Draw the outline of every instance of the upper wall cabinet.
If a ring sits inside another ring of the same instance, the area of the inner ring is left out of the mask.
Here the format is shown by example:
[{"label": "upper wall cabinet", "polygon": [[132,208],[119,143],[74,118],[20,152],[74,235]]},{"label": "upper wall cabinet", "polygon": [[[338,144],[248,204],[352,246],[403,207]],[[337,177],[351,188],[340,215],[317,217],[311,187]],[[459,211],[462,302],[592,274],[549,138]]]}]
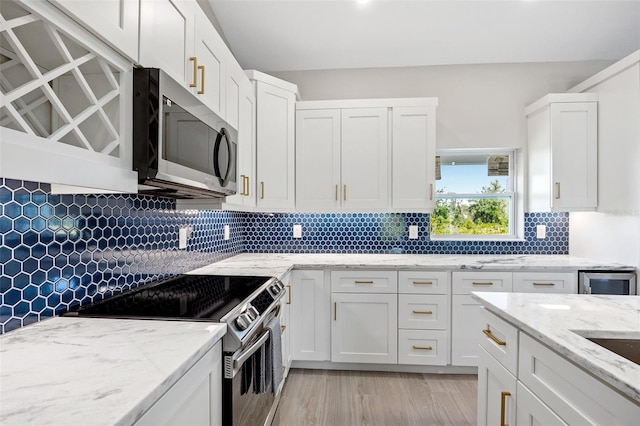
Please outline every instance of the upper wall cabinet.
[{"label": "upper wall cabinet", "polygon": [[138,62],[139,7],[139,0],[105,0],[97,1],[75,0],[48,0],[96,35],[126,56],[133,62]]},{"label": "upper wall cabinet", "polygon": [[296,210],[303,211],[428,211],[433,208],[433,191],[435,156],[435,108],[438,100],[430,98],[415,99],[387,99],[299,102],[296,107]]},{"label": "upper wall cabinet", "polygon": [[597,177],[598,129],[597,94],[550,94],[526,108],[528,132],[528,210],[537,212],[552,211],[593,211],[597,206]]},{"label": "upper wall cabinet", "polygon": [[137,192],[137,178],[132,169],[131,122],[132,92],[132,68],[130,63],[49,3],[32,1],[18,2],[4,0],[0,3],[2,48],[2,62],[0,122],[0,177],[85,187],[98,191]]}]

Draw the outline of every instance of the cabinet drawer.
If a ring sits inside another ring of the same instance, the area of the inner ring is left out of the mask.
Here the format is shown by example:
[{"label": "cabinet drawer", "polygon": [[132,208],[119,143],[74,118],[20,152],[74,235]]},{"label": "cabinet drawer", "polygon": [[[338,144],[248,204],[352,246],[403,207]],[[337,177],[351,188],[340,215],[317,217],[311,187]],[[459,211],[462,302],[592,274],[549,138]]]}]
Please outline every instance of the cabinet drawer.
[{"label": "cabinet drawer", "polygon": [[447,331],[415,330],[408,330],[400,329],[398,332],[398,364],[425,365],[448,365],[448,350],[449,344]]},{"label": "cabinet drawer", "polygon": [[513,272],[452,272],[452,286],[453,294],[467,294],[473,291],[501,291],[508,292],[512,291],[512,286]]},{"label": "cabinet drawer", "polygon": [[399,316],[398,320],[399,328],[412,329],[434,329],[447,330],[449,321],[449,311],[448,296],[444,295],[428,295],[398,294],[398,312]]},{"label": "cabinet drawer", "polygon": [[[520,332],[520,348],[518,374],[519,380],[568,424],[592,425],[626,425],[637,424],[640,413],[640,407],[618,392],[591,375],[587,372],[526,334]],[[574,407],[580,407],[579,411]]]},{"label": "cabinet drawer", "polygon": [[480,341],[480,346],[490,354],[513,375],[517,375],[518,349],[518,329],[485,309],[481,311],[481,332],[484,334]]},{"label": "cabinet drawer", "polygon": [[405,293],[432,294],[449,294],[449,273],[447,272],[410,271],[400,271],[398,274],[398,293]]},{"label": "cabinet drawer", "polygon": [[353,271],[331,271],[331,292],[372,293],[397,293],[397,271],[363,271],[355,270]]},{"label": "cabinet drawer", "polygon": [[529,292],[552,293],[577,293],[577,276],[575,272],[513,272],[513,292]]}]

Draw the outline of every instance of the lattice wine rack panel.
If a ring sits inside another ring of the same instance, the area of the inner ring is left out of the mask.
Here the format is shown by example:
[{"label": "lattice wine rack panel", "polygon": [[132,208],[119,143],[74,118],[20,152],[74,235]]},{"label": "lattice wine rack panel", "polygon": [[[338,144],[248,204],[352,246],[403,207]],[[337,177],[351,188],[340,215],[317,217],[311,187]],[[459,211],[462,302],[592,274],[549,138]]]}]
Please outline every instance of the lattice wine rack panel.
[{"label": "lattice wine rack panel", "polygon": [[75,40],[60,28],[55,26],[20,2],[0,0],[0,126],[45,139],[54,143],[62,143],[107,156],[119,157],[121,148],[120,113],[122,68],[94,52],[83,43]]}]

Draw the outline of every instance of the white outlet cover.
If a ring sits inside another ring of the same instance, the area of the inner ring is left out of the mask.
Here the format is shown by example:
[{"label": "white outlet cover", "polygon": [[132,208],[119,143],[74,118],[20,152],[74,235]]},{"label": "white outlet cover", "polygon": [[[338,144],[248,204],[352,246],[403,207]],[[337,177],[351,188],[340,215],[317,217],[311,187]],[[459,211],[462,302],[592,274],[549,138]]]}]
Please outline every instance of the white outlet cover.
[{"label": "white outlet cover", "polygon": [[293,225],[293,238],[302,238],[302,226],[300,225]]},{"label": "white outlet cover", "polygon": [[230,238],[230,229],[229,225],[224,225],[224,240],[229,240]]},{"label": "white outlet cover", "polygon": [[418,239],[418,226],[416,225],[410,225],[409,228],[409,239]]},{"label": "white outlet cover", "polygon": [[536,228],[536,238],[538,239],[542,239],[546,238],[546,225],[537,225]]},{"label": "white outlet cover", "polygon": [[178,247],[179,249],[183,249],[187,248],[187,244],[189,229],[189,227],[184,227],[179,229],[179,238]]}]

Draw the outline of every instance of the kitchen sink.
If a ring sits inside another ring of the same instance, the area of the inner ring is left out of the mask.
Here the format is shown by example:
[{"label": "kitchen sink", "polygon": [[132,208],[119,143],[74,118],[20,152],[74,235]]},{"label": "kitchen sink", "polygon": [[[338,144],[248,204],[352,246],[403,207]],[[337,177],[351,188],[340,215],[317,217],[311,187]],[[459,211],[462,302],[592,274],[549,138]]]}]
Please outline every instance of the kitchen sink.
[{"label": "kitchen sink", "polygon": [[608,350],[617,354],[635,363],[640,365],[640,339],[607,338],[585,337],[589,340],[603,347]]}]

